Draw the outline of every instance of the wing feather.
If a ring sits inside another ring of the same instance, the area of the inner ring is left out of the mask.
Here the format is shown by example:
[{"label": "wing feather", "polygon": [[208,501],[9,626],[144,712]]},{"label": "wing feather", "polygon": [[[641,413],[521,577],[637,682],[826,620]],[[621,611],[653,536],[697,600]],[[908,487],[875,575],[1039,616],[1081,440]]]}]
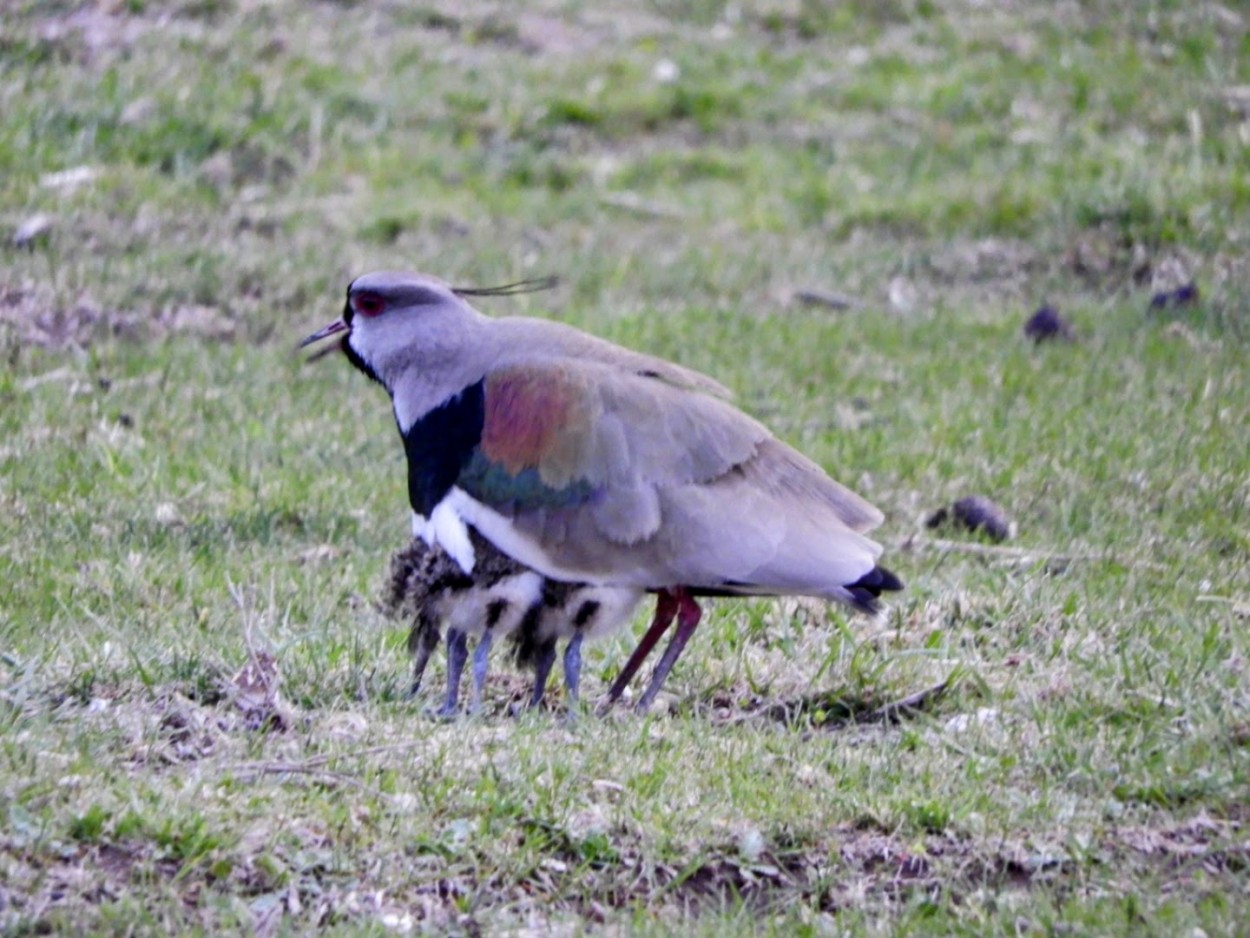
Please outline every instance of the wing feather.
[{"label": "wing feather", "polygon": [[551,576],[653,588],[668,584],[746,593],[798,592],[829,596],[872,569],[880,548],[862,534],[881,522],[876,508],[830,478],[820,467],[770,435],[766,428],[718,397],[604,361],[541,358],[498,368],[485,376],[482,442],[456,485],[498,520],[478,523],[483,533],[523,547],[524,561]]},{"label": "wing feather", "polygon": [[582,480],[597,490],[606,486],[667,485],[711,480],[750,458],[769,433],[763,426],[716,397],[594,361],[539,361],[491,371],[484,380],[484,419],[480,447],[483,458],[513,476],[533,468],[545,484],[557,490]]}]

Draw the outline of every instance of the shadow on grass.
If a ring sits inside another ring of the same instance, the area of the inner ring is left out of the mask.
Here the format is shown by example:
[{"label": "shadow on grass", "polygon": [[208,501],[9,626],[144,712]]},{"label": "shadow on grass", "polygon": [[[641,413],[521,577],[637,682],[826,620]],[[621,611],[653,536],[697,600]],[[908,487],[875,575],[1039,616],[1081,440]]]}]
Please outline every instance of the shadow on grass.
[{"label": "shadow on grass", "polygon": [[699,708],[711,712],[719,722],[739,722],[760,718],[789,728],[804,727],[832,730],[867,724],[897,724],[929,711],[958,684],[958,676],[952,676],[937,684],[884,704],[869,691],[859,695],[835,691],[822,691],[769,702],[753,695],[745,696],[724,692],[715,695]]}]

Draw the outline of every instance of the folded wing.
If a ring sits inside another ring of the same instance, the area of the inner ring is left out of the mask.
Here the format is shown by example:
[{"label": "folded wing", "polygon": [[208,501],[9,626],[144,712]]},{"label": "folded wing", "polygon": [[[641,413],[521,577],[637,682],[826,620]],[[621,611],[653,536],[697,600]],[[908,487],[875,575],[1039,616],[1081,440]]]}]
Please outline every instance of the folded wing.
[{"label": "folded wing", "polygon": [[592,359],[542,358],[498,368],[483,379],[483,421],[480,441],[457,478],[456,485],[487,511],[473,522],[499,546],[548,575],[651,588],[679,585],[700,589],[747,593],[798,592],[840,598],[839,590],[872,569],[880,548],[861,534],[880,523],[881,513],[725,400],[642,367]]}]

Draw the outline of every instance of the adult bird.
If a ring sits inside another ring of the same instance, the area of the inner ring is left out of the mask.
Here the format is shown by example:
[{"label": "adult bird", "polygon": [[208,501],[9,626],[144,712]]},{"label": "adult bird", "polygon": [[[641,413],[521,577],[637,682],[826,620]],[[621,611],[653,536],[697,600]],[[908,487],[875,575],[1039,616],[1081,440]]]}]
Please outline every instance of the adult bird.
[{"label": "adult bird", "polygon": [[615,701],[675,618],[676,630],[637,706],[647,709],[699,623],[699,596],[800,594],[821,597],[872,612],[882,592],[903,588],[897,576],[876,563],[882,548],[863,534],[882,522],[882,513],[728,402],[724,386],[697,372],[599,339],[563,324],[524,317],[488,318],[469,305],[468,297],[506,294],[518,288],[459,289],[426,274],[380,271],[351,282],[342,316],[305,340],[305,345],[342,333],[341,348],[355,366],[387,389],[405,448],[414,527],[428,543],[439,543],[468,573],[476,562],[469,527],[527,567],[555,580],[652,590],[658,597],[653,621],[608,694]]}]

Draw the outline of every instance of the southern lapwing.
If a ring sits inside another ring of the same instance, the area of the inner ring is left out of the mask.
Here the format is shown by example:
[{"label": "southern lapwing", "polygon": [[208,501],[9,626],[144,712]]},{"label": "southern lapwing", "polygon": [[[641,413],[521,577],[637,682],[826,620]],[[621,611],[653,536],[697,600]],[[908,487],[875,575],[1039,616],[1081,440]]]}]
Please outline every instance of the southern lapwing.
[{"label": "southern lapwing", "polygon": [[375,271],[350,283],[342,317],[308,338],[304,345],[341,333],[341,348],[355,366],[388,390],[407,456],[410,501],[423,539],[441,546],[469,573],[476,561],[469,526],[521,564],[551,579],[648,590],[658,594],[654,620],[607,696],[616,700],[675,617],[677,628],[637,706],[648,708],[700,620],[699,596],[804,594],[874,612],[881,592],[902,589],[899,578],[875,562],[882,548],[863,534],[882,521],[882,513],[728,402],[722,385],[686,368],[615,345],[559,323],[522,317],[488,318],[473,308],[466,298],[514,293],[527,285],[485,289],[454,288],[433,276]]}]

